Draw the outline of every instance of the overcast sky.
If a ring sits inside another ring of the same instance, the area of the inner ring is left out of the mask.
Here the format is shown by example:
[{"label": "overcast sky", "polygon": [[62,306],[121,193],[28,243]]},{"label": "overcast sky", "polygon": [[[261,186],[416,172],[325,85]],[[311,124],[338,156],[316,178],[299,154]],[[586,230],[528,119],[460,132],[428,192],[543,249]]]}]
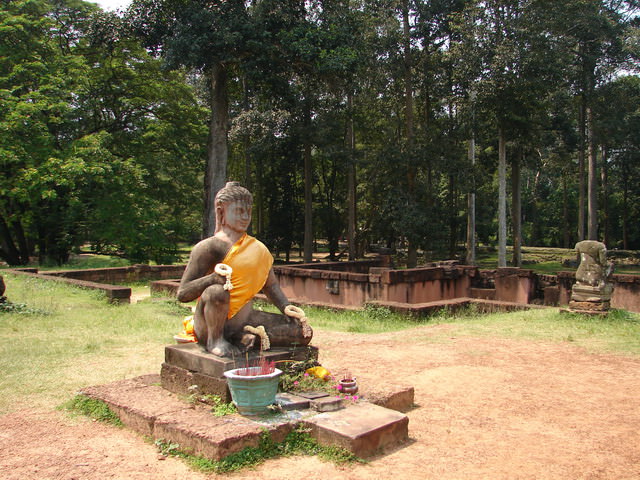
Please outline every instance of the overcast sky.
[{"label": "overcast sky", "polygon": [[101,6],[104,10],[108,10],[113,11],[118,9],[123,10],[130,4],[131,0],[88,0]]}]

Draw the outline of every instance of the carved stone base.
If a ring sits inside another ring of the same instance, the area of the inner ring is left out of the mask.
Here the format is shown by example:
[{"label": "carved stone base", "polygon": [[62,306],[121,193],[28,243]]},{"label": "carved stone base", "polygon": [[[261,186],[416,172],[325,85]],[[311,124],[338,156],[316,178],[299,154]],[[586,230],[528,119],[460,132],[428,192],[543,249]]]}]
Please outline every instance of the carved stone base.
[{"label": "carved stone base", "polygon": [[[163,388],[174,393],[186,395],[194,392],[189,390],[193,385],[197,385],[197,393],[217,395],[221,397],[223,401],[230,402],[231,398],[224,375],[225,371],[242,367],[246,365],[255,363],[259,358],[258,354],[253,353],[247,357],[233,359],[224,357],[219,357],[203,351],[200,346],[194,343],[187,344],[171,345],[165,347],[165,360],[161,368],[161,383]],[[313,346],[305,346],[293,348],[275,348],[262,354],[267,360],[276,362],[276,368],[280,361],[293,361],[318,360],[318,348]]]},{"label": "carved stone base", "polygon": [[607,311],[610,309],[610,301],[598,302],[583,302],[571,300],[569,303],[569,309],[576,311],[600,311],[598,312]]},{"label": "carved stone base", "polygon": [[[170,365],[165,362],[162,364],[160,377],[161,377],[161,386],[165,389],[171,392],[182,395],[187,395],[194,393],[219,396],[223,402],[227,403],[231,401],[231,395],[225,378],[219,378],[200,373],[190,371],[186,369]],[[190,390],[193,385],[197,386],[197,392]]]},{"label": "carved stone base", "polygon": [[588,286],[590,285],[575,284],[572,289],[572,294],[571,299],[580,302],[609,302],[610,300],[613,289],[611,284],[607,284],[598,287]]}]

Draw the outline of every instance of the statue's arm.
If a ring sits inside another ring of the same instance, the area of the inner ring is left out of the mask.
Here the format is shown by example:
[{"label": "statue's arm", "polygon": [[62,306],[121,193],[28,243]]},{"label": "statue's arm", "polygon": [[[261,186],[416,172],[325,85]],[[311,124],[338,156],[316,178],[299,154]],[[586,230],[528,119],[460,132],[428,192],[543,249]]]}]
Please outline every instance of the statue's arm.
[{"label": "statue's arm", "polygon": [[278,282],[273,269],[270,269],[266,282],[262,290],[272,304],[274,305],[283,313],[286,306],[290,304],[286,296],[281,289]]},{"label": "statue's arm", "polygon": [[177,299],[181,302],[189,302],[198,298],[207,287],[216,284],[223,284],[225,280],[223,277],[215,273],[207,273],[212,266],[220,262],[224,257],[225,253],[221,246],[210,240],[201,242],[194,247],[191,253],[189,261],[183,274],[177,294]]}]

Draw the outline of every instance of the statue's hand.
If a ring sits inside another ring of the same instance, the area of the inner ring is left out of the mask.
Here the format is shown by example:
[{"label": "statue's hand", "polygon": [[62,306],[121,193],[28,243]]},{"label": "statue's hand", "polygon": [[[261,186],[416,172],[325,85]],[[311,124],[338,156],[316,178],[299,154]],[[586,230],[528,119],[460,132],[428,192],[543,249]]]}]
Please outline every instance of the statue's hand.
[{"label": "statue's hand", "polygon": [[289,316],[298,320],[302,328],[303,338],[310,338],[313,333],[304,312],[301,308],[293,305],[287,305],[284,310],[285,315]]},{"label": "statue's hand", "polygon": [[306,318],[304,311],[300,308],[294,305],[289,304],[285,307],[284,311],[285,315],[289,316],[293,318],[301,319],[302,318]]},{"label": "statue's hand", "polygon": [[222,263],[217,263],[214,269],[215,273],[226,278],[226,281],[223,288],[228,291],[232,290],[233,287],[231,281],[232,269],[229,265]]}]

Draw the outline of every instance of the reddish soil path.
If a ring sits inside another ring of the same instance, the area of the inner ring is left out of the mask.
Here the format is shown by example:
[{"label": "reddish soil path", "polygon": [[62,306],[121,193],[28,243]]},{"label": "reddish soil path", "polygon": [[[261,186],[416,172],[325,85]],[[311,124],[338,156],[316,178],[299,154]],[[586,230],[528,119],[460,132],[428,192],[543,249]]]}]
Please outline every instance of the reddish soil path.
[{"label": "reddish soil path", "polygon": [[[417,406],[408,413],[411,442],[363,464],[339,467],[312,457],[274,459],[249,471],[219,477],[239,479],[323,479],[339,477],[347,479],[593,479],[640,479],[640,358],[609,354],[591,354],[572,345],[498,339],[447,337],[448,326],[436,326],[389,334],[371,335],[318,332],[313,342],[321,348],[321,362],[338,374],[345,364],[356,375],[364,393],[388,382],[415,386]],[[218,478],[189,470],[179,459],[160,459],[154,447],[132,432],[81,419],[71,420],[62,413],[24,410],[0,417],[0,477],[6,479],[78,479],[101,478],[136,479],[183,479]]]}]

